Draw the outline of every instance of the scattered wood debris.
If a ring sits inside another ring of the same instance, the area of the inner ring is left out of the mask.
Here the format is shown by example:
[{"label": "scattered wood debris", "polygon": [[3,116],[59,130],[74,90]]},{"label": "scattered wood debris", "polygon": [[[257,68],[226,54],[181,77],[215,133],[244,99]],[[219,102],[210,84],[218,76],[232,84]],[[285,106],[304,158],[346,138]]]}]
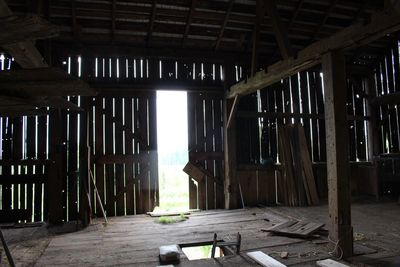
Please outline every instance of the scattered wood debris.
[{"label": "scattered wood debris", "polygon": [[323,227],[325,225],[322,223],[316,223],[304,221],[298,221],[290,220],[265,229],[261,229],[261,231],[267,232],[271,232],[278,235],[290,236],[293,237],[308,238],[313,234]]},{"label": "scattered wood debris", "polygon": [[288,252],[284,251],[285,252],[281,252],[280,255],[281,258],[284,259],[288,258]]}]

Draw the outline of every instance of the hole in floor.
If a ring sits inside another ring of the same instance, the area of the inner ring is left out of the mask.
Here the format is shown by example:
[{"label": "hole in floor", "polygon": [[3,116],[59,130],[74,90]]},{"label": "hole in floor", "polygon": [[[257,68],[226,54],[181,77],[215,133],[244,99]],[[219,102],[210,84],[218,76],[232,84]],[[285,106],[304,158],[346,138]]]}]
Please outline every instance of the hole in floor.
[{"label": "hole in floor", "polygon": [[[180,246],[183,253],[184,253],[188,260],[193,260],[206,259],[211,258],[211,256],[213,243],[212,241],[210,242],[199,243],[191,244],[181,244]],[[216,247],[215,254],[214,258],[218,258],[223,257],[227,255],[231,255],[232,253],[224,247]]]}]

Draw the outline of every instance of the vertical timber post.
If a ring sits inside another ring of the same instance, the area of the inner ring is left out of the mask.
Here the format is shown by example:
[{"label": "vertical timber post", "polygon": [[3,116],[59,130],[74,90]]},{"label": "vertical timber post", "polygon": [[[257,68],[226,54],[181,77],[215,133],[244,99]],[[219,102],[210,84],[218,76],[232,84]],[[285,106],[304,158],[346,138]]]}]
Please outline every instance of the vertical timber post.
[{"label": "vertical timber post", "polygon": [[61,110],[57,109],[50,111],[50,134],[52,150],[52,154],[50,156],[51,162],[48,167],[48,177],[47,181],[49,190],[48,191],[48,219],[51,224],[58,224],[62,223],[63,219],[63,199],[62,201],[63,193],[63,187],[62,180],[63,176],[62,171],[62,165],[64,164],[62,158],[62,133],[64,129],[62,123],[62,115]]},{"label": "vertical timber post", "polygon": [[346,83],[345,60],[344,55],[342,51],[333,51],[324,55],[322,59],[322,64],[325,99],[326,148],[327,152],[327,169],[328,191],[329,215],[329,235],[332,241],[336,243],[334,247],[334,253],[339,257],[347,258],[353,254],[353,230],[351,224],[351,200],[348,151],[348,139],[349,141],[346,102]]},{"label": "vertical timber post", "polygon": [[[236,118],[234,117],[232,118],[231,125],[228,129],[227,125],[231,109],[233,106],[234,99],[225,99],[224,106],[224,160],[225,176],[224,183],[225,205],[225,209],[234,209],[238,207],[238,187],[236,171]],[[230,85],[234,83],[233,77],[235,77],[235,70],[234,65],[232,61],[226,61],[225,64],[225,87],[229,88]]]}]

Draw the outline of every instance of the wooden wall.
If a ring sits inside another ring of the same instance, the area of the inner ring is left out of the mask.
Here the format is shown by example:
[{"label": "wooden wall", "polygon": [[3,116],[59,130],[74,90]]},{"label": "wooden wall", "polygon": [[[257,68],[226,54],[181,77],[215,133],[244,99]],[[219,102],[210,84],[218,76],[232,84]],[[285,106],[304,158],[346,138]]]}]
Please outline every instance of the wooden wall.
[{"label": "wooden wall", "polygon": [[379,194],[395,195],[400,193],[400,115],[400,55],[400,39],[393,39],[391,45],[379,59],[376,67],[374,70],[374,84],[372,92],[375,97],[373,100],[374,108],[376,109],[375,118],[377,128],[378,148],[378,152],[380,156],[377,160],[379,175]]},{"label": "wooden wall", "polygon": [[[326,170],[321,170],[318,165],[324,166],[326,155],[324,109],[323,76],[319,70],[303,71],[261,91],[259,95],[253,94],[240,99],[237,115],[237,141],[238,174],[241,184],[248,184],[252,189],[244,192],[244,199],[250,199],[248,203],[255,203],[254,198],[258,195],[263,195],[263,190],[268,190],[267,203],[275,203],[277,193],[280,200],[280,165],[281,161],[278,142],[278,125],[301,123],[304,129],[312,162],[317,165],[314,172],[318,189],[321,197],[326,196]],[[350,154],[349,159],[355,167],[359,163],[369,161],[367,130],[369,126],[367,110],[367,93],[362,77],[352,77],[347,80],[348,91],[347,104],[348,114]],[[267,188],[256,186],[261,183],[268,184]],[[270,169],[269,170],[260,175],[260,170]],[[357,177],[357,171],[353,171],[352,176]],[[275,189],[275,180],[278,184]]]},{"label": "wooden wall", "polygon": [[224,199],[223,180],[224,180],[223,169],[223,94],[188,93],[188,140],[189,162],[199,165],[208,171],[212,177],[207,177],[198,183],[189,177],[189,192],[190,208],[209,209],[224,208]]},{"label": "wooden wall", "polygon": [[[91,165],[98,189],[109,216],[137,214],[151,211],[158,203],[158,180],[156,120],[156,96],[154,91],[146,93],[140,93],[135,96],[95,97],[89,106],[89,143],[92,148]],[[93,194],[92,199],[96,207],[96,214],[101,216],[100,208]]]},{"label": "wooden wall", "polygon": [[1,167],[0,182],[2,221],[8,218],[13,222],[19,217],[26,219],[28,221],[39,221],[47,219],[47,204],[44,200],[48,190],[47,183],[50,161],[48,160],[51,152],[48,146],[50,141],[49,137],[46,133],[49,131],[48,116],[42,116],[38,117],[24,117],[12,118],[4,117],[0,118],[1,150]]}]

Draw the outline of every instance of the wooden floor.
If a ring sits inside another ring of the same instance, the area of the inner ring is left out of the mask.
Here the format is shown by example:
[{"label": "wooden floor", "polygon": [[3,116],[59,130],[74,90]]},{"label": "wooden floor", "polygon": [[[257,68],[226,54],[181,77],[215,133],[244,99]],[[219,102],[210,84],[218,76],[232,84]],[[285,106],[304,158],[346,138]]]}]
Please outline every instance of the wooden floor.
[{"label": "wooden floor", "polygon": [[[228,256],[217,259],[190,261],[183,257],[179,266],[252,266],[257,264],[243,253],[249,251],[260,250],[274,257],[286,265],[309,266],[315,266],[316,260],[330,257],[327,237],[307,240],[275,236],[260,230],[291,218],[308,219],[317,222],[326,222],[327,216],[327,206],[322,205],[315,207],[290,208],[286,207],[252,208],[241,210],[200,212],[192,214],[187,221],[166,225],[157,224],[154,218],[145,215],[111,218],[108,226],[104,227],[99,223],[81,231],[72,233],[56,235],[48,235],[36,237],[36,247],[33,239],[29,245],[24,246],[28,241],[11,243],[12,251],[16,262],[23,265],[50,266],[111,266],[120,265],[143,266],[159,266],[158,255],[158,248],[163,245],[210,241],[215,233],[225,240],[234,240],[237,232],[242,234],[242,253],[238,256]],[[379,265],[380,262],[395,262],[400,254],[400,206],[394,203],[361,203],[352,205],[354,230],[356,239],[355,252],[364,255],[356,256],[353,260],[359,262],[377,263],[376,266],[392,266],[390,265]],[[289,257],[285,259],[280,258],[280,252],[288,252]],[[11,236],[11,229],[5,232],[6,238]],[[7,261],[3,258],[3,263]]]}]

